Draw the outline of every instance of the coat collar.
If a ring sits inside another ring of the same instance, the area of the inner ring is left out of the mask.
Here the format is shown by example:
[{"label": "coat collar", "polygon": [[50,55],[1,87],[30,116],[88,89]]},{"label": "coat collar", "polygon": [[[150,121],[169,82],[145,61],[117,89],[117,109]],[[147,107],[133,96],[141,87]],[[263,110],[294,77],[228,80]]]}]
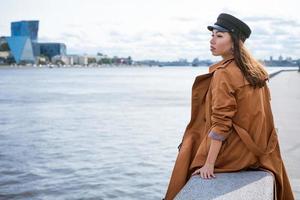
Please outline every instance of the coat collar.
[{"label": "coat collar", "polygon": [[227,66],[227,64],[233,60],[234,60],[234,57],[232,56],[228,58],[217,63],[210,66],[209,69],[209,73],[212,73],[216,71],[217,69]]}]

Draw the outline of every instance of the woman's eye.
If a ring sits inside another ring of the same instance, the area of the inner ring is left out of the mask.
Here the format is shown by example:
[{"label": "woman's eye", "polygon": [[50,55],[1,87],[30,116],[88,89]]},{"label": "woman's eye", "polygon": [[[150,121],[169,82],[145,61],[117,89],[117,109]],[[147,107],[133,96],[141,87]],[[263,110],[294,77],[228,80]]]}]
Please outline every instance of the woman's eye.
[{"label": "woman's eye", "polygon": [[222,38],[220,37],[224,37],[221,35],[217,35],[217,37]]}]

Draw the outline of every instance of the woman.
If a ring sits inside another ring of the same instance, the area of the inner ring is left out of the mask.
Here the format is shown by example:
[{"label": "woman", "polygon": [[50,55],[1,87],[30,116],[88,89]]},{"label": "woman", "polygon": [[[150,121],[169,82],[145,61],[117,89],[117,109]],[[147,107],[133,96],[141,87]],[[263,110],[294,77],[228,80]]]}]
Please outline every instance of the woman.
[{"label": "woman", "polygon": [[229,172],[250,169],[262,168],[273,173],[276,180],[276,189],[277,199],[282,200],[290,200],[294,199],[288,177],[281,156],[270,104],[270,93],[267,85],[268,75],[261,64],[254,59],[245,48],[244,43],[251,33],[249,26],[242,21],[231,15],[223,13],[218,16],[217,22],[213,25],[208,27],[212,34],[212,37],[210,41],[211,51],[214,56],[222,56],[223,60],[209,67],[209,73],[196,77],[192,90],[192,107],[191,120],[186,129],[183,137],[165,198],[167,200],[173,199],[189,179],[192,175],[198,175],[202,178],[206,179],[215,178],[215,173],[222,172]]}]

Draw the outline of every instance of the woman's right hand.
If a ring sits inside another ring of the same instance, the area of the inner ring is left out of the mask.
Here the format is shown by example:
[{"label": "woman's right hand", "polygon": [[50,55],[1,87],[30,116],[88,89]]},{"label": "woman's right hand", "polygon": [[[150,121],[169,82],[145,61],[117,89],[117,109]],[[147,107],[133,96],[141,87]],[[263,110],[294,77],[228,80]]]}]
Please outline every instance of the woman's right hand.
[{"label": "woman's right hand", "polygon": [[213,164],[205,163],[205,165],[198,169],[194,171],[194,174],[193,172],[192,176],[195,175],[199,175],[202,177],[200,178],[207,179],[215,178],[214,171],[214,166]]}]

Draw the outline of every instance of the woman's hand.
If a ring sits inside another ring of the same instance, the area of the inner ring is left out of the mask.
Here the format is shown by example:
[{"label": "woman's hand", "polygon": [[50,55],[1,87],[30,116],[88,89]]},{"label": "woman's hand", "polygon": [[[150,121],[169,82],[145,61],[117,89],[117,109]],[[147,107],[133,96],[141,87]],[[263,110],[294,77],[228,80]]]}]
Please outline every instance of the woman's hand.
[{"label": "woman's hand", "polygon": [[192,176],[195,175],[200,174],[201,178],[206,179],[208,179],[215,178],[214,171],[214,166],[213,164],[205,163],[206,164],[202,167],[194,171],[194,174],[193,172]]}]

